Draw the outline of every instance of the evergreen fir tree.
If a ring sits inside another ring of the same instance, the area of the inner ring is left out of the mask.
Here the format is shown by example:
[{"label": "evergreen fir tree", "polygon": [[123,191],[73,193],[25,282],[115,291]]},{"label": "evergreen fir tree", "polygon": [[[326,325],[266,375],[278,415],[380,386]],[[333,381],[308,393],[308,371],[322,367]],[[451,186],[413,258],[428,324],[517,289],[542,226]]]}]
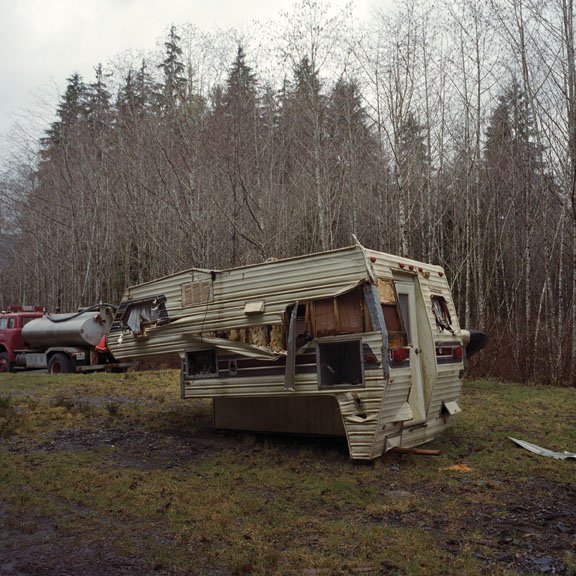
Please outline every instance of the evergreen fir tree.
[{"label": "evergreen fir tree", "polygon": [[186,101],[186,95],[187,81],[185,75],[185,66],[181,59],[182,55],[182,50],[180,46],[180,38],[176,31],[176,27],[172,25],[168,34],[168,38],[164,44],[165,48],[165,58],[159,66],[162,70],[164,75],[162,102],[165,111],[172,111],[179,107],[179,105]]},{"label": "evergreen fir tree", "polygon": [[64,96],[62,97],[56,113],[57,118],[46,132],[46,136],[40,140],[46,152],[51,147],[63,144],[70,132],[81,123],[86,120],[88,110],[87,99],[87,89],[80,74],[74,73],[68,80],[67,87]]},{"label": "evergreen fir tree", "polygon": [[89,123],[93,130],[100,131],[110,125],[111,119],[111,95],[106,84],[106,76],[103,71],[102,65],[99,63],[95,69],[95,82],[89,85],[86,90],[86,115]]}]

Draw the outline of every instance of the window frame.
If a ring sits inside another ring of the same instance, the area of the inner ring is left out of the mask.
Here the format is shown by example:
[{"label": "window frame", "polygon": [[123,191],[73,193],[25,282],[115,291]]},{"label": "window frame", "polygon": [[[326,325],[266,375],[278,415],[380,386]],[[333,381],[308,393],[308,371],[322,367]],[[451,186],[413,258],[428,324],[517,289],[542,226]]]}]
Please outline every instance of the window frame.
[{"label": "window frame", "polygon": [[[318,388],[321,390],[338,390],[352,388],[352,389],[365,388],[366,384],[365,379],[364,354],[363,342],[361,337],[351,338],[349,334],[344,337],[333,337],[316,339],[316,351]],[[355,384],[349,382],[345,382],[337,384],[326,384],[323,376],[322,367],[322,348],[326,347],[350,345],[355,343],[358,354],[358,369],[360,378],[360,382]]]},{"label": "window frame", "polygon": [[[187,351],[185,354],[185,372],[187,380],[208,379],[215,379],[220,376],[219,367],[219,360],[217,348],[204,348],[206,349]],[[204,373],[191,373],[191,355],[207,354],[205,353],[209,353],[213,355],[213,364],[216,372]]]}]

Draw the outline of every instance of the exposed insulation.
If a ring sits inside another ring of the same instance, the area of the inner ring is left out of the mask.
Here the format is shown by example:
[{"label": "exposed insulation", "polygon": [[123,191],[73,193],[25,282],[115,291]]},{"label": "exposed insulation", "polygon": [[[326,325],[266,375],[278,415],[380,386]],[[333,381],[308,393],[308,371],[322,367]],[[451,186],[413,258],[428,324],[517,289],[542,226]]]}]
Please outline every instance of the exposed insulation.
[{"label": "exposed insulation", "polygon": [[[273,327],[266,325],[259,325],[250,327],[217,332],[220,338],[227,339],[233,342],[239,342],[266,348],[270,348],[271,346],[271,334]],[[278,346],[277,348],[271,347],[275,350],[282,350],[282,347]]]},{"label": "exposed insulation", "polygon": [[270,347],[276,351],[281,350],[285,350],[286,348],[283,325],[272,325],[270,333]]},{"label": "exposed insulation", "polygon": [[391,280],[379,278],[377,282],[378,291],[381,303],[384,305],[389,304],[396,304],[396,296],[393,281]]},{"label": "exposed insulation", "polygon": [[269,326],[254,326],[249,329],[249,333],[250,343],[257,346],[265,347],[269,347],[270,343]]}]

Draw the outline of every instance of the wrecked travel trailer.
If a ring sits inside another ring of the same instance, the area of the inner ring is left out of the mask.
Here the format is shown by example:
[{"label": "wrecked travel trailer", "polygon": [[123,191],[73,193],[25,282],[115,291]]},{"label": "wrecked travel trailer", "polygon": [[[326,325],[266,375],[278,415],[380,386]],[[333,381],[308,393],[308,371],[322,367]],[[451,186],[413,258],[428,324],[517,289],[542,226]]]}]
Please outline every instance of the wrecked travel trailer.
[{"label": "wrecked travel trailer", "polygon": [[118,359],[178,353],[182,359],[181,398],[213,398],[215,427],[224,429],[346,436],[352,460],[371,460],[396,447],[412,447],[428,442],[452,424],[460,409],[458,403],[465,371],[465,347],[478,349],[483,345],[484,335],[460,329],[449,286],[442,268],[355,246],[348,248],[224,270],[193,269],[126,289],[107,340],[110,351]]}]

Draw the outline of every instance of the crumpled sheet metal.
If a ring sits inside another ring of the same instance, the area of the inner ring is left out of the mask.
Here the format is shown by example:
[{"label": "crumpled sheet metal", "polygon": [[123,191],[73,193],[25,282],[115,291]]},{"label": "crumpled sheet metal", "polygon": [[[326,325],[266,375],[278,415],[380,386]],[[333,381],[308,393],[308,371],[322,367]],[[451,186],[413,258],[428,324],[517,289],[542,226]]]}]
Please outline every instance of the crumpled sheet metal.
[{"label": "crumpled sheet metal", "polygon": [[559,460],[576,459],[576,453],[566,452],[568,451],[560,452],[555,452],[524,441],[510,437],[508,438],[518,445],[532,452],[542,456],[549,457]]},{"label": "crumpled sheet metal", "polygon": [[228,353],[236,354],[247,357],[263,360],[273,361],[278,360],[281,356],[285,356],[285,353],[279,353],[257,346],[221,338],[209,337],[204,337],[198,334],[188,333],[183,333],[182,336],[186,338],[191,342],[195,344],[200,344],[206,346],[212,346]]}]

